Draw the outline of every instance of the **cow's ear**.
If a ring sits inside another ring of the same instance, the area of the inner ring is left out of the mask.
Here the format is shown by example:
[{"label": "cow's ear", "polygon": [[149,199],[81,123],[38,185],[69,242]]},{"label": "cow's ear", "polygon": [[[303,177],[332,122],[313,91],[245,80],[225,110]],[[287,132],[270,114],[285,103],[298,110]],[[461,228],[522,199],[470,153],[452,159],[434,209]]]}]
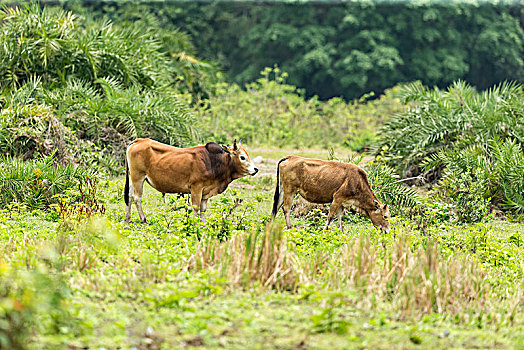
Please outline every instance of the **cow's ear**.
[{"label": "cow's ear", "polygon": [[374,206],[377,212],[380,212],[381,210],[379,202],[376,200],[374,200]]},{"label": "cow's ear", "polygon": [[234,141],[233,150],[236,151],[238,150],[238,147],[236,139]]},{"label": "cow's ear", "polygon": [[230,153],[230,146],[221,145],[221,146],[226,153]]}]

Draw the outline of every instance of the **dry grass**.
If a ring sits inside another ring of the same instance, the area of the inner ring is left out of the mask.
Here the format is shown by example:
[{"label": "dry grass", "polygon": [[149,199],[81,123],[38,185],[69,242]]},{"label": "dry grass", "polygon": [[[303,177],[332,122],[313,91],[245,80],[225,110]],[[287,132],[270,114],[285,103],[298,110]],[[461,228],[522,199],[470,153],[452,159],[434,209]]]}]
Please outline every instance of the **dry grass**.
[{"label": "dry grass", "polygon": [[304,275],[297,265],[298,259],[295,253],[288,250],[288,244],[281,227],[267,226],[264,232],[254,232],[243,235],[234,235],[230,240],[220,244],[216,239],[210,238],[205,239],[198,244],[195,252],[187,262],[186,269],[191,270],[199,270],[213,268],[221,272],[233,286],[248,286],[259,285],[280,290],[296,290]]},{"label": "dry grass", "polygon": [[297,291],[300,285],[323,285],[332,290],[353,291],[358,297],[356,303],[366,309],[382,308],[387,304],[393,310],[397,310],[400,317],[417,316],[432,313],[447,313],[456,315],[466,313],[482,314],[503,312],[512,321],[519,309],[521,291],[508,291],[507,296],[495,297],[485,273],[476,262],[466,256],[454,256],[444,259],[435,245],[430,244],[425,248],[413,249],[406,235],[393,241],[391,245],[375,245],[366,238],[359,238],[346,244],[335,254],[320,252],[313,256],[298,256],[279,226],[267,226],[266,231],[234,236],[228,241],[220,243],[212,239],[203,240],[186,264],[185,270],[214,270],[227,279],[232,286],[250,288],[257,285],[280,290]]}]

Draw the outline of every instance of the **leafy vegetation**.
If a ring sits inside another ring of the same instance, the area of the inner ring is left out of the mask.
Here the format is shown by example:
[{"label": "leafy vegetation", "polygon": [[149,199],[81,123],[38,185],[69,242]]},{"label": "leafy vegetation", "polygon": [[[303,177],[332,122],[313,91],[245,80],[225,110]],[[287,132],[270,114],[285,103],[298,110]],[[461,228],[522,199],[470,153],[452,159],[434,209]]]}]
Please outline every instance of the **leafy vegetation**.
[{"label": "leafy vegetation", "polygon": [[479,93],[463,82],[457,82],[444,91],[426,88],[419,83],[407,85],[402,91],[404,101],[413,103],[402,113],[398,114],[387,121],[381,130],[378,144],[386,153],[389,164],[394,165],[407,177],[422,173],[427,180],[434,182],[439,181],[434,189],[437,196],[445,200],[451,200],[461,221],[472,222],[484,220],[491,209],[490,205],[494,205],[510,212],[519,213],[524,212],[522,193],[524,174],[524,138],[522,121],[524,117],[523,90],[522,85],[514,83],[504,83],[486,91]]},{"label": "leafy vegetation", "polygon": [[65,332],[64,327],[69,327],[74,324],[65,304],[70,294],[69,288],[62,280],[51,274],[44,264],[33,270],[13,270],[0,259],[0,349],[24,349],[31,337],[31,330],[36,329],[41,334],[60,334]]},{"label": "leafy vegetation", "polygon": [[[178,84],[179,59],[163,50],[161,38],[156,36],[154,31],[141,22],[125,25],[117,25],[107,21],[96,21],[78,16],[60,9],[39,6],[34,3],[13,7],[4,7],[0,12],[0,74],[3,78],[0,83],[2,107],[0,147],[9,154],[29,158],[41,154],[49,154],[52,149],[58,149],[57,155],[60,159],[79,162],[117,172],[123,162],[123,151],[130,140],[137,137],[148,136],[164,142],[181,145],[195,140],[195,131],[192,127],[193,115],[189,107],[191,96],[183,94],[188,90]],[[178,39],[182,47],[185,37],[181,35]],[[189,68],[185,66],[184,71],[188,74]]]},{"label": "leafy vegetation", "polygon": [[[460,226],[438,223],[417,227],[412,221],[395,218],[392,235],[384,236],[366,220],[346,222],[346,235],[335,229],[320,234],[315,218],[295,216],[296,228],[282,231],[281,226],[266,227],[264,222],[270,212],[272,188],[261,178],[248,181],[255,189],[237,185],[211,200],[206,224],[197,223],[185,198],[168,197],[168,204],[163,204],[160,195],[147,187],[144,198],[151,226],[135,223],[125,226],[121,195],[121,178],[102,183],[98,198],[108,204],[104,217],[92,216],[73,225],[65,225],[46,220],[42,212],[5,211],[0,215],[1,265],[16,271],[46,266],[44,278],[55,280],[66,277],[70,291],[64,290],[59,298],[61,307],[55,310],[57,317],[51,324],[44,303],[26,316],[31,322],[23,324],[26,344],[32,348],[66,346],[136,347],[149,345],[173,347],[191,344],[207,347],[224,346],[241,348],[266,339],[268,348],[283,344],[321,347],[367,345],[383,348],[394,343],[411,344],[415,341],[427,345],[512,347],[518,345],[522,331],[521,281],[524,233],[519,225],[506,222]],[[20,277],[23,285],[30,285],[31,277]],[[389,334],[379,342],[376,334]],[[11,292],[15,304],[19,297]],[[50,292],[59,287],[46,287]],[[263,338],[269,331],[271,339]]]},{"label": "leafy vegetation", "polygon": [[24,162],[16,158],[7,158],[0,160],[0,207],[13,207],[24,205],[29,209],[41,209],[48,207],[52,204],[57,202],[57,196],[73,189],[76,190],[82,184],[86,182],[88,177],[93,175],[93,173],[70,163],[65,165],[55,165],[53,155],[39,160],[35,160],[28,162]]},{"label": "leafy vegetation", "polygon": [[316,98],[307,99],[302,91],[286,83],[288,74],[275,67],[267,68],[261,72],[262,77],[255,82],[248,84],[245,91],[236,85],[221,84],[215,96],[209,99],[209,108],[196,110],[202,136],[206,139],[214,139],[226,142],[238,136],[245,140],[248,144],[269,147],[317,147],[326,148],[345,145],[359,152],[368,149],[375,139],[375,131],[387,116],[401,111],[404,107],[398,98],[399,87],[392,88],[377,100],[367,101],[373,94],[365,96],[348,104],[338,97],[325,102],[320,101]]},{"label": "leafy vegetation", "polygon": [[174,25],[190,34],[200,55],[223,65],[231,81],[242,86],[256,80],[260,71],[275,64],[290,74],[289,83],[305,89],[308,96],[318,95],[323,100],[340,96],[350,101],[370,91],[379,94],[398,83],[419,80],[425,85],[444,88],[460,78],[483,90],[505,80],[524,81],[524,31],[522,27],[522,7],[516,2],[457,1],[401,2],[374,1],[332,2],[313,1],[291,2],[197,2],[141,3],[125,1],[115,1],[110,3],[87,2],[89,11],[111,17],[115,22],[121,19],[134,19],[152,16],[165,26]]}]

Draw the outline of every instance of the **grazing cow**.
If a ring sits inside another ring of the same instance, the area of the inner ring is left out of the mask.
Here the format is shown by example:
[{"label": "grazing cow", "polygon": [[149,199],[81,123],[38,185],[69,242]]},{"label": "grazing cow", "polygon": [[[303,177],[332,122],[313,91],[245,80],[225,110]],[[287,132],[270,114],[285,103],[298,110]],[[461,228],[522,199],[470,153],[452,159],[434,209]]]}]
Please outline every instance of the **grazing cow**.
[{"label": "grazing cow", "polygon": [[207,208],[207,200],[211,197],[224,191],[233,180],[248,175],[255,175],[258,171],[245,150],[235,141],[233,146],[221,146],[213,142],[208,143],[204,146],[199,146],[188,148],[177,148],[149,139],[137,139],[127,148],[126,157],[126,180],[124,194],[126,206],[126,221],[130,223],[131,209],[130,197],[134,201],[142,222],[147,223],[141,204],[144,180],[148,182],[152,187],[162,193],[190,193],[195,216],[200,209],[200,218],[204,221],[204,214]]},{"label": "grazing cow", "polygon": [[387,220],[391,216],[387,205],[381,205],[371,189],[365,171],[356,165],[338,162],[303,158],[298,156],[287,156],[279,161],[277,168],[277,183],[273,202],[272,220],[276,215],[279,209],[283,206],[287,227],[291,228],[290,213],[293,197],[297,192],[306,200],[313,203],[332,203],[325,226],[326,230],[335,213],[338,214],[339,227],[342,231],[342,219],[344,208],[352,208],[370,218],[373,224],[380,227],[387,232],[390,228],[390,224]]}]

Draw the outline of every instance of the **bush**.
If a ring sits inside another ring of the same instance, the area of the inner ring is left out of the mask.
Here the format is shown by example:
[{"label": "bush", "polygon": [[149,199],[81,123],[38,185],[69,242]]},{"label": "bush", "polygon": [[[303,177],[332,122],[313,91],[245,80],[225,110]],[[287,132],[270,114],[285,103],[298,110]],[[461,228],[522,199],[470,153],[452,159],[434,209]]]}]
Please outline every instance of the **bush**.
[{"label": "bush", "polygon": [[[27,159],[56,150],[56,156],[61,161],[70,161],[99,166],[117,174],[123,164],[125,148],[131,139],[138,137],[151,137],[163,142],[178,145],[190,144],[195,136],[193,113],[188,108],[191,98],[198,99],[201,93],[191,90],[182,77],[199,77],[201,65],[186,63],[191,57],[178,55],[185,52],[168,51],[154,29],[139,21],[133,24],[114,25],[108,21],[93,21],[89,17],[81,18],[70,12],[47,7],[41,8],[35,3],[12,7],[4,7],[0,12],[0,99],[2,109],[0,119],[0,149],[13,156],[21,156]],[[187,36],[174,33],[169,42],[177,41],[180,51],[186,47]]]},{"label": "bush", "polygon": [[58,165],[54,164],[54,156],[49,156],[39,160],[35,160],[24,162],[16,158],[7,157],[0,160],[0,207],[5,207],[14,203],[22,204],[31,209],[42,209],[47,208],[52,204],[57,202],[56,194],[61,194],[69,190],[78,188],[85,178],[93,175],[92,173],[78,166],[72,164]]},{"label": "bush", "polygon": [[[453,200],[460,217],[467,222],[480,221],[486,213],[488,203],[498,206],[506,210],[518,213],[524,213],[524,154],[520,146],[514,141],[491,141],[486,147],[472,146],[462,149],[450,149],[441,151],[434,156],[428,166],[444,166],[441,180],[435,187],[434,192],[437,196]],[[467,214],[465,212],[471,213],[472,217]]]},{"label": "bush", "polygon": [[327,148],[334,145],[347,146],[359,151],[367,150],[375,136],[375,132],[386,116],[400,110],[403,106],[397,98],[398,88],[391,89],[378,99],[367,101],[375,96],[372,92],[348,104],[340,98],[334,98],[322,103],[315,97],[306,100],[303,91],[285,83],[288,74],[276,68],[266,68],[262,73],[262,77],[255,82],[248,84],[245,91],[237,85],[219,85],[216,96],[210,98],[208,108],[200,108],[196,111],[202,136],[206,139],[212,139],[222,142],[235,138],[241,138],[251,145],[271,147],[319,147]]},{"label": "bush", "polygon": [[386,121],[379,133],[379,139],[375,149],[378,152],[386,147],[392,164],[399,168],[406,175],[418,175],[422,170],[421,163],[429,156],[449,147],[463,148],[472,145],[486,146],[493,139],[507,140],[513,140],[520,145],[524,144],[524,130],[520,122],[524,117],[524,90],[522,85],[514,83],[503,83],[479,94],[475,89],[460,81],[453,84],[445,91],[425,87],[418,83],[409,84],[402,88],[401,94],[405,103],[411,103],[405,112],[398,114]]},{"label": "bush", "polygon": [[479,94],[472,88],[461,82],[456,82],[445,91],[431,90],[416,83],[409,85],[403,89],[404,101],[414,103],[404,113],[397,115],[386,122],[381,132],[377,149],[386,150],[386,156],[389,164],[394,166],[406,177],[422,174],[429,181],[438,182],[433,193],[447,201],[451,200],[461,221],[468,222],[482,221],[485,217],[490,203],[503,209],[519,213],[524,212],[524,199],[522,195],[524,187],[524,131],[520,121],[524,119],[524,97],[522,85],[514,83],[503,83]]}]

